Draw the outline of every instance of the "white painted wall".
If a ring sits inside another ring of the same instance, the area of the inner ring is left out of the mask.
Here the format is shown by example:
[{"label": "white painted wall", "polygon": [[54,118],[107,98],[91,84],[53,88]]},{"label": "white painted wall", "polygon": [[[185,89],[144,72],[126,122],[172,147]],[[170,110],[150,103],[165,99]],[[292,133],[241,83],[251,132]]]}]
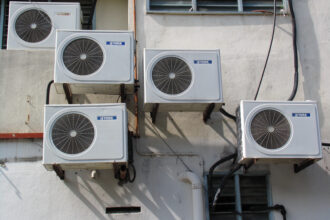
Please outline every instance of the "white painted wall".
[{"label": "white painted wall", "polygon": [[128,28],[128,0],[98,0],[96,6],[95,11],[96,19],[95,17],[96,25],[96,29],[99,30],[127,30]]},{"label": "white painted wall", "polygon": [[[122,188],[117,186],[110,171],[102,171],[96,180],[90,180],[88,171],[68,171],[66,180],[62,182],[51,172],[46,172],[40,161],[26,162],[25,154],[32,158],[41,156],[39,142],[23,141],[0,141],[0,157],[9,161],[0,171],[0,219],[38,219],[60,219],[192,219],[191,185],[179,181],[178,174],[186,170],[182,163],[174,157],[150,157],[150,152],[171,153],[157,136],[150,122],[149,114],[140,112],[140,120],[141,138],[135,142],[135,162],[137,169],[137,178],[135,183],[126,185]],[[258,84],[268,47],[272,28],[272,16],[210,16],[156,15],[146,14],[145,0],[137,0],[137,43],[139,79],[142,83],[142,51],[144,47],[153,48],[184,48],[199,49],[220,48],[222,54],[223,88],[227,111],[233,112],[241,99],[252,99]],[[319,102],[320,120],[323,140],[330,142],[330,119],[328,115],[330,108],[330,94],[327,89],[330,78],[328,71],[330,67],[329,58],[330,43],[329,39],[330,23],[329,16],[330,4],[329,0],[294,0],[298,29],[298,42],[300,62],[300,82],[296,100],[313,99]],[[182,157],[188,166],[201,177],[217,159],[234,151],[236,127],[232,122],[215,113],[207,125],[202,124],[202,113],[160,113],[157,119],[157,127],[160,133],[175,150],[181,153],[192,153],[200,156]],[[257,169],[269,170],[271,174],[271,184],[273,191],[273,202],[284,204],[287,208],[289,220],[329,219],[330,187],[329,168],[330,162],[329,149],[325,149],[323,160],[296,175],[292,172],[292,167],[287,165],[261,166]],[[282,100],[287,98],[291,91],[293,79],[293,63],[291,37],[291,23],[289,15],[278,19],[275,39],[268,67],[261,89],[259,99],[267,99]],[[104,215],[105,206],[136,205],[142,207],[142,213],[127,215],[123,214],[111,215]],[[140,88],[140,109],[142,109],[143,88]],[[102,14],[103,19],[107,18],[108,14]],[[96,97],[90,97],[89,102],[93,101]],[[23,152],[29,148],[29,154]],[[282,218],[276,214],[276,219]]]},{"label": "white painted wall", "polygon": [[[45,103],[46,95],[46,89],[49,82],[53,79],[54,64],[54,50],[34,51],[30,51],[14,50],[10,51],[4,50],[0,50],[0,102],[2,103],[2,107],[0,117],[0,133],[23,133],[25,132],[38,133],[43,131],[43,107]],[[66,103],[64,95],[60,96],[56,96],[52,95],[51,103]],[[51,94],[57,94],[53,85],[51,89]]]}]

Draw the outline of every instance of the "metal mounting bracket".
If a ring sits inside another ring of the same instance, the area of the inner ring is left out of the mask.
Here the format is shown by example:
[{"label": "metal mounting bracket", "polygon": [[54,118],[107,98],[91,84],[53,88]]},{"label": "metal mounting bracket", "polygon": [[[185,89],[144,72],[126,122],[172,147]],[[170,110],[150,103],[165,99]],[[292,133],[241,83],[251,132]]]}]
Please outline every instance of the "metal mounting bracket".
[{"label": "metal mounting bracket", "polygon": [[158,102],[157,104],[154,104],[152,111],[151,113],[150,111],[150,115],[152,119],[152,123],[155,124],[158,111],[159,106]]},{"label": "metal mounting bracket", "polygon": [[62,180],[66,179],[65,178],[65,172],[60,166],[60,165],[55,164],[54,163],[53,168],[58,177]]},{"label": "metal mounting bracket", "polygon": [[125,103],[126,101],[127,96],[125,92],[125,84],[120,84],[120,93],[121,103]]},{"label": "metal mounting bracket", "polygon": [[69,84],[65,83],[64,82],[63,87],[65,94],[68,104],[72,104],[73,102],[72,98],[72,94]]},{"label": "metal mounting bracket", "polygon": [[310,166],[316,162],[314,159],[307,159],[298,164],[294,164],[294,173],[297,173],[301,171]]},{"label": "metal mounting bracket", "polygon": [[243,166],[244,170],[244,174],[245,173],[255,164],[256,164],[256,159],[250,159],[252,160],[248,161],[248,163],[247,163]]},{"label": "metal mounting bracket", "polygon": [[210,104],[209,104],[203,113],[203,119],[204,123],[207,123],[208,119],[209,121],[210,116],[213,111],[215,107],[215,105],[216,104],[212,103]]}]

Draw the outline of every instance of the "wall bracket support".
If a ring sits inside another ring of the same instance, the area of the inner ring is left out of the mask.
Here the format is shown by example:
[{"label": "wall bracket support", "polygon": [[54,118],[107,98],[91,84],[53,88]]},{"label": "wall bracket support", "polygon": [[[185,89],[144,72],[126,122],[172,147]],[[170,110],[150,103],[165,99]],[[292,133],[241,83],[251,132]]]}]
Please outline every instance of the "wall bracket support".
[{"label": "wall bracket support", "polygon": [[151,113],[150,111],[150,115],[152,119],[152,123],[155,124],[158,111],[159,105],[159,103],[155,104],[154,105],[152,111]]},{"label": "wall bracket support", "polygon": [[210,118],[210,116],[213,111],[215,107],[215,105],[216,104],[212,103],[210,104],[209,104],[203,113],[203,119],[204,123],[208,123],[207,122]]},{"label": "wall bracket support", "polygon": [[314,159],[307,159],[298,164],[294,164],[294,173],[298,173],[303,170],[312,165],[316,162]]},{"label": "wall bracket support", "polygon": [[53,168],[58,177],[62,180],[66,179],[65,178],[65,171],[59,166],[61,165],[55,164],[54,163]]},{"label": "wall bracket support", "polygon": [[127,98],[127,96],[125,92],[125,84],[120,84],[120,93],[121,103],[125,103]]},{"label": "wall bracket support", "polygon": [[72,104],[73,102],[72,98],[72,94],[69,84],[65,83],[64,82],[63,87],[65,94],[68,104]]}]

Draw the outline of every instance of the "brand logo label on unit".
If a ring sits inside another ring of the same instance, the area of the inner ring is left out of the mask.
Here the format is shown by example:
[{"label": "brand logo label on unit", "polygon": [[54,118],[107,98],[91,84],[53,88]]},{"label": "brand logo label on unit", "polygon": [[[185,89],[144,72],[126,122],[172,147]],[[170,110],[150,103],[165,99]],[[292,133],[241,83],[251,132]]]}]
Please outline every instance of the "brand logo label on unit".
[{"label": "brand logo label on unit", "polygon": [[69,16],[72,14],[68,12],[56,12],[56,15],[61,16]]},{"label": "brand logo label on unit", "polygon": [[312,115],[309,113],[292,113],[292,116],[295,117],[309,117]]},{"label": "brand logo label on unit", "polygon": [[97,116],[97,120],[117,120],[117,116]]},{"label": "brand logo label on unit", "polygon": [[124,46],[125,44],[125,42],[119,41],[108,41],[107,40],[106,45],[120,46]]},{"label": "brand logo label on unit", "polygon": [[212,64],[212,60],[194,60],[194,64]]}]

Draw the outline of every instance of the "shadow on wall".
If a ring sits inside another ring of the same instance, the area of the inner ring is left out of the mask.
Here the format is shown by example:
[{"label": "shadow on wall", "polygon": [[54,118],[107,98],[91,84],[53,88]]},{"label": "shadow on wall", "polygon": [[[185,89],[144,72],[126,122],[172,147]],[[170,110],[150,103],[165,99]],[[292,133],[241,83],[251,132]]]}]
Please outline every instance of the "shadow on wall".
[{"label": "shadow on wall", "polygon": [[[22,193],[20,191],[16,186],[10,179],[2,169],[6,169],[4,170],[8,171],[8,168],[6,167],[2,168],[1,166],[0,171],[0,176],[3,176],[6,181],[7,181],[8,185],[10,185],[14,191],[17,197],[21,200],[22,200]],[[5,184],[4,182],[3,184]]]},{"label": "shadow on wall", "polygon": [[[323,167],[323,160],[303,170],[297,174],[294,174],[292,165],[271,165],[271,180],[273,200],[273,204],[282,204],[286,206],[287,212],[287,219],[313,219],[316,215],[318,219],[323,220],[329,219],[329,204],[328,202],[330,194],[330,178],[329,173]],[[308,207],[308,209],[303,211],[301,207]],[[279,217],[275,219],[282,219]]]},{"label": "shadow on wall", "polygon": [[[137,161],[137,176],[134,184],[127,184],[123,187],[117,186],[117,180],[114,179],[112,170],[106,170],[98,171],[97,179],[91,179],[88,171],[84,171],[68,172],[64,183],[76,197],[83,202],[87,209],[94,213],[97,219],[154,219],[152,218],[163,219],[166,215],[166,219],[191,219],[191,213],[183,214],[184,210],[188,210],[191,206],[191,185],[179,181],[178,174],[184,171],[184,167],[178,166],[175,158],[171,159],[172,163],[168,163],[168,158],[165,163],[161,158],[143,158],[139,157]],[[105,214],[105,207],[119,207],[122,206],[141,206],[141,213],[127,214]],[[167,181],[159,181],[160,176]]]},{"label": "shadow on wall", "polygon": [[[217,112],[212,113],[211,118],[206,125],[202,118],[202,113],[198,112],[189,112],[190,117],[185,119],[186,113],[182,112],[176,113],[172,113],[158,112],[157,117],[156,124],[153,125],[148,112],[141,116],[141,120],[145,122],[144,126],[140,127],[140,133],[142,137],[147,137],[146,143],[139,142],[139,145],[151,145],[160,150],[160,146],[166,146],[162,142],[156,130],[156,128],[162,137],[170,142],[175,144],[174,148],[180,152],[183,148],[186,151],[193,152],[197,150],[196,152],[202,148],[204,152],[208,149],[208,145],[218,145],[209,149],[211,150],[218,149],[219,151],[223,150],[221,146],[229,146],[235,149],[236,143],[236,125],[222,118],[221,114]],[[187,128],[185,121],[189,119],[189,125]],[[169,151],[165,147],[166,152]],[[152,134],[155,138],[150,136]]]},{"label": "shadow on wall", "polygon": [[[322,127],[324,120],[321,120],[324,118],[324,114],[322,110],[322,104],[320,101],[321,99],[319,91],[320,89],[320,77],[321,73],[320,64],[320,53],[315,32],[313,21],[311,15],[310,8],[307,0],[303,0],[301,1],[294,1],[294,6],[299,9],[296,14],[298,38],[298,50],[300,59],[301,69],[300,71],[304,77],[303,87],[304,95],[306,100],[314,100],[318,101],[318,107],[320,119],[320,126]],[[304,33],[308,32],[308,34]]]}]

